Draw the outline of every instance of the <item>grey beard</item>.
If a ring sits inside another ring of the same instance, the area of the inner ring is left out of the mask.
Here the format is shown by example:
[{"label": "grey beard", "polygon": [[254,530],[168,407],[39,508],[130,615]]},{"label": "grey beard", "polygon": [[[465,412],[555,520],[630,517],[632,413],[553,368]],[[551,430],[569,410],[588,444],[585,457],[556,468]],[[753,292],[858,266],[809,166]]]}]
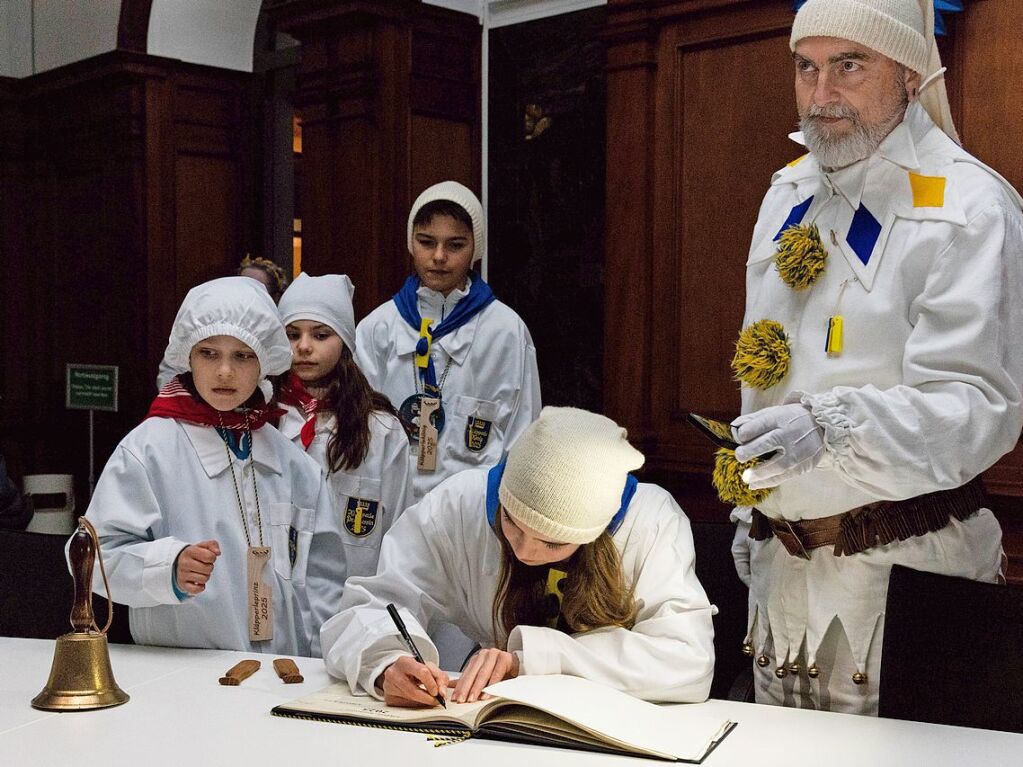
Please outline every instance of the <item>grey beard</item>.
[{"label": "grey beard", "polygon": [[[823,107],[811,106],[807,114],[800,120],[800,127],[803,132],[806,145],[824,169],[831,170],[842,168],[867,158],[876,151],[880,144],[901,120],[904,113],[904,105],[896,109],[889,118],[882,123],[867,125],[862,122],[858,111],[850,107],[837,106],[831,107]],[[813,118],[818,116],[833,117],[845,117],[853,122],[853,131],[845,136],[833,137]]]}]

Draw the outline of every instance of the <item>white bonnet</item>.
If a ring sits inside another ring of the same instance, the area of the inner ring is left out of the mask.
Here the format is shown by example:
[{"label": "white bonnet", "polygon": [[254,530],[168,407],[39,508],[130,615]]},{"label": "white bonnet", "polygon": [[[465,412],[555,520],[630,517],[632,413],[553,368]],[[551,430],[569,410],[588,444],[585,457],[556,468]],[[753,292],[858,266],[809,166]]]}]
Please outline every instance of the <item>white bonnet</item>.
[{"label": "white bonnet", "polygon": [[262,377],[283,373],[290,369],[292,358],[291,348],[276,306],[268,292],[260,283],[250,278],[233,276],[216,279],[192,288],[185,297],[174,321],[164,358],[166,363],[174,370],[190,370],[189,356],[192,349],[201,340],[221,335],[234,337],[249,346],[256,353]]},{"label": "white bonnet", "polygon": [[443,200],[454,202],[463,208],[468,214],[472,223],[475,250],[473,256],[473,263],[482,259],[486,251],[486,229],[482,205],[474,193],[462,184],[449,180],[433,185],[422,192],[412,205],[407,224],[407,242],[410,254],[413,246],[413,222],[420,209],[428,203]]},{"label": "white bonnet", "polygon": [[315,321],[328,326],[338,334],[351,352],[355,353],[355,331],[356,327],[353,304],[354,285],[348,276],[335,274],[314,277],[302,272],[283,294],[279,304],[279,309],[284,325],[301,320]]}]

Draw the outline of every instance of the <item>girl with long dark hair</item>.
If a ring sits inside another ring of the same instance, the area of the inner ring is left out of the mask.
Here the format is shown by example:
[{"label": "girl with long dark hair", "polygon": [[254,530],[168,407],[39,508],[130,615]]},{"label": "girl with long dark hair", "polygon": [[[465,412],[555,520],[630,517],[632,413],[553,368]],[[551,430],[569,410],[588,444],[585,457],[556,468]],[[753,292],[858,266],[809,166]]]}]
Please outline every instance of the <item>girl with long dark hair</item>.
[{"label": "girl with long dark hair", "polygon": [[374,575],[382,536],[404,510],[410,483],[409,445],[406,433],[387,397],[372,389],[354,361],[355,327],[352,297],[354,289],[347,275],[308,276],[302,273],[283,294],[279,306],[293,353],[291,372],[280,388],[278,402],[285,411],[278,428],[317,461],[327,474],[344,530],[348,575]]}]

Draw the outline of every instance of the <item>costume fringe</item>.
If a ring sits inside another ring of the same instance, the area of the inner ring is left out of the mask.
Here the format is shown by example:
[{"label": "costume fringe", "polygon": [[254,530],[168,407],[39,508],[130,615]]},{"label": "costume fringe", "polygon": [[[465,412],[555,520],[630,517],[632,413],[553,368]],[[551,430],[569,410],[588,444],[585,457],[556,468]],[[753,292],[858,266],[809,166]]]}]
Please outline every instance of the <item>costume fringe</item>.
[{"label": "costume fringe", "polygon": [[775,266],[782,280],[791,288],[800,292],[811,286],[824,271],[828,254],[822,242],[818,228],[815,224],[788,226],[780,236],[778,247],[775,257]]},{"label": "costume fringe", "polygon": [[759,463],[758,458],[744,463],[737,462],[734,450],[722,448],[715,453],[715,464],[712,476],[712,482],[720,498],[724,503],[738,506],[755,506],[764,500],[771,492],[771,488],[752,490],[742,479],[742,474],[745,469],[753,467]]}]

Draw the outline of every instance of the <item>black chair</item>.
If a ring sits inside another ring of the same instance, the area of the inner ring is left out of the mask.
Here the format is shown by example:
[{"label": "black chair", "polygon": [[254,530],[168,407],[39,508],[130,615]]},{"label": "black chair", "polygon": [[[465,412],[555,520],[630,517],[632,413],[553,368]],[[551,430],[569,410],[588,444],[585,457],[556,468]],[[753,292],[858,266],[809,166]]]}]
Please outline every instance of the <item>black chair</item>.
[{"label": "black chair", "polygon": [[696,573],[710,600],[720,611],[714,619],[715,670],[710,695],[714,698],[727,698],[741,700],[752,700],[752,673],[751,660],[742,653],[741,646],[746,634],[748,611],[748,590],[736,574],[731,553],[731,546],[735,525],[728,523],[691,522],[696,556]]},{"label": "black chair", "polygon": [[896,565],[890,576],[885,622],[879,694],[879,715],[886,717],[1023,733],[1023,663],[1019,660],[1023,645],[1023,589],[916,571]]},{"label": "black chair", "polygon": [[[68,570],[64,554],[65,536],[33,533],[0,529],[0,636],[51,639],[71,631],[70,614],[74,598],[73,582]],[[111,642],[132,643],[126,606],[114,604],[114,619],[107,637]],[[93,604],[96,622],[102,628],[107,617],[107,599],[93,595]]]}]

